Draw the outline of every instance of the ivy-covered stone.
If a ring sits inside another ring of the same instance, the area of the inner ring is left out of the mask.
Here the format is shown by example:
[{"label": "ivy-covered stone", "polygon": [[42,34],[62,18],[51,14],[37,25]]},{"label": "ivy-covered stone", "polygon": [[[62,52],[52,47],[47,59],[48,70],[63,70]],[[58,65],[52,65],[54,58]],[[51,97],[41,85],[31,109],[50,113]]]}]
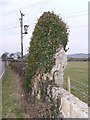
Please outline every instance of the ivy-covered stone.
[{"label": "ivy-covered stone", "polygon": [[26,74],[26,79],[25,83],[27,87],[28,91],[30,87],[31,90],[30,82],[32,78],[36,73],[36,72],[40,70],[44,71],[44,73],[46,73],[50,71],[55,63],[54,57],[53,56],[56,52],[56,51],[60,46],[61,45],[64,49],[65,50],[68,40],[68,36],[69,34],[68,29],[66,23],[57,15],[53,13],[55,12],[44,12],[42,16],[39,18],[34,30],[32,34],[32,35],[30,43],[29,51],[28,62],[28,66]]}]

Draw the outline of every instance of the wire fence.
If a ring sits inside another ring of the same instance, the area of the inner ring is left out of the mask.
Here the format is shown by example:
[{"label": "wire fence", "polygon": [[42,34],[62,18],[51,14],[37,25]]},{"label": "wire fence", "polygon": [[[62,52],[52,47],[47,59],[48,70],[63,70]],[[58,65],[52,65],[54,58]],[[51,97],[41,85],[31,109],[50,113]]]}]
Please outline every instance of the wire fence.
[{"label": "wire fence", "polygon": [[82,101],[86,103],[90,106],[90,95],[88,94],[89,86],[88,87],[88,82],[86,83],[80,82],[77,80],[73,80],[69,77],[68,76],[67,80],[64,81],[64,88],[80,99]]}]

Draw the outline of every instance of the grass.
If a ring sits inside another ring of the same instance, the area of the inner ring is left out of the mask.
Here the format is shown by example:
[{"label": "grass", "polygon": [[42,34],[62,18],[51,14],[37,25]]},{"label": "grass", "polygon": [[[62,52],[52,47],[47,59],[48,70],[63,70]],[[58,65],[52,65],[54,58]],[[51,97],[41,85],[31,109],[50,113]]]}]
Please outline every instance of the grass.
[{"label": "grass", "polygon": [[5,118],[22,118],[23,116],[23,111],[21,107],[20,99],[20,95],[18,94],[17,87],[17,83],[16,78],[17,78],[15,73],[11,70],[9,66],[7,66],[5,74],[2,80],[2,117]]},{"label": "grass", "polygon": [[2,79],[0,79],[0,120],[1,120],[2,116]]},{"label": "grass", "polygon": [[64,88],[67,89],[67,77],[69,76],[71,80],[71,93],[78,97],[78,98],[84,102],[88,103],[88,62],[68,62],[68,64],[66,68],[64,78],[65,80],[64,84]]},{"label": "grass", "polygon": [[[2,80],[1,82],[0,80],[0,87],[2,84],[2,93],[1,90],[0,89],[0,95],[2,94],[2,117],[5,118],[24,118],[23,110],[21,106],[20,97],[19,93],[18,95],[17,82],[17,77],[15,73],[11,70],[9,66],[7,66],[5,74]],[[88,85],[88,63],[86,62],[68,62],[67,69],[66,67],[65,73],[65,77],[64,75],[65,81],[64,86],[67,90],[66,82],[67,84],[67,76],[70,76],[71,80],[71,92],[78,97],[83,101],[87,103],[87,97],[84,97],[82,93],[81,95],[80,92],[76,91],[77,90],[81,91],[80,90],[80,88],[82,92],[88,95],[87,92],[88,92],[88,88],[84,88],[86,87],[80,84],[77,84],[77,82],[82,83],[86,85]],[[72,88],[76,87],[76,89],[76,90],[74,89]],[[0,101],[0,105],[1,107],[1,103]],[[1,96],[0,98],[1,100]],[[0,111],[1,113],[1,109]],[[0,88],[1,89],[1,86]]]}]

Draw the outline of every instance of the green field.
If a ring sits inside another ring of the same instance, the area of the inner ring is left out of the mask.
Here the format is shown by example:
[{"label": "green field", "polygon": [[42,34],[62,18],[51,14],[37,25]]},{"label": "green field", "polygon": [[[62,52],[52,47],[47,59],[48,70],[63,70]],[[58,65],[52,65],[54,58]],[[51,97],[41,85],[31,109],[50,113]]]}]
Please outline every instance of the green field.
[{"label": "green field", "polygon": [[69,76],[70,77],[71,85],[71,93],[78,97],[79,99],[87,103],[88,103],[88,62],[79,62],[75,61],[77,62],[68,62],[67,66],[65,70],[64,79],[64,88],[67,89],[67,77]]},{"label": "green field", "polygon": [[1,120],[2,116],[2,79],[0,79],[0,120]]}]

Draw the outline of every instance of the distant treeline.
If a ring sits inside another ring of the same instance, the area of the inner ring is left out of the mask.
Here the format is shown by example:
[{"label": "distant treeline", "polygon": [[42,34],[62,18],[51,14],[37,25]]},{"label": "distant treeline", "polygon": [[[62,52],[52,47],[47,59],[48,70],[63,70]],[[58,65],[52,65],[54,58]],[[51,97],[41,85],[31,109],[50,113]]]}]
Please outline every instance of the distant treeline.
[{"label": "distant treeline", "polygon": [[90,57],[88,58],[71,58],[67,57],[67,60],[70,61],[90,61]]}]

